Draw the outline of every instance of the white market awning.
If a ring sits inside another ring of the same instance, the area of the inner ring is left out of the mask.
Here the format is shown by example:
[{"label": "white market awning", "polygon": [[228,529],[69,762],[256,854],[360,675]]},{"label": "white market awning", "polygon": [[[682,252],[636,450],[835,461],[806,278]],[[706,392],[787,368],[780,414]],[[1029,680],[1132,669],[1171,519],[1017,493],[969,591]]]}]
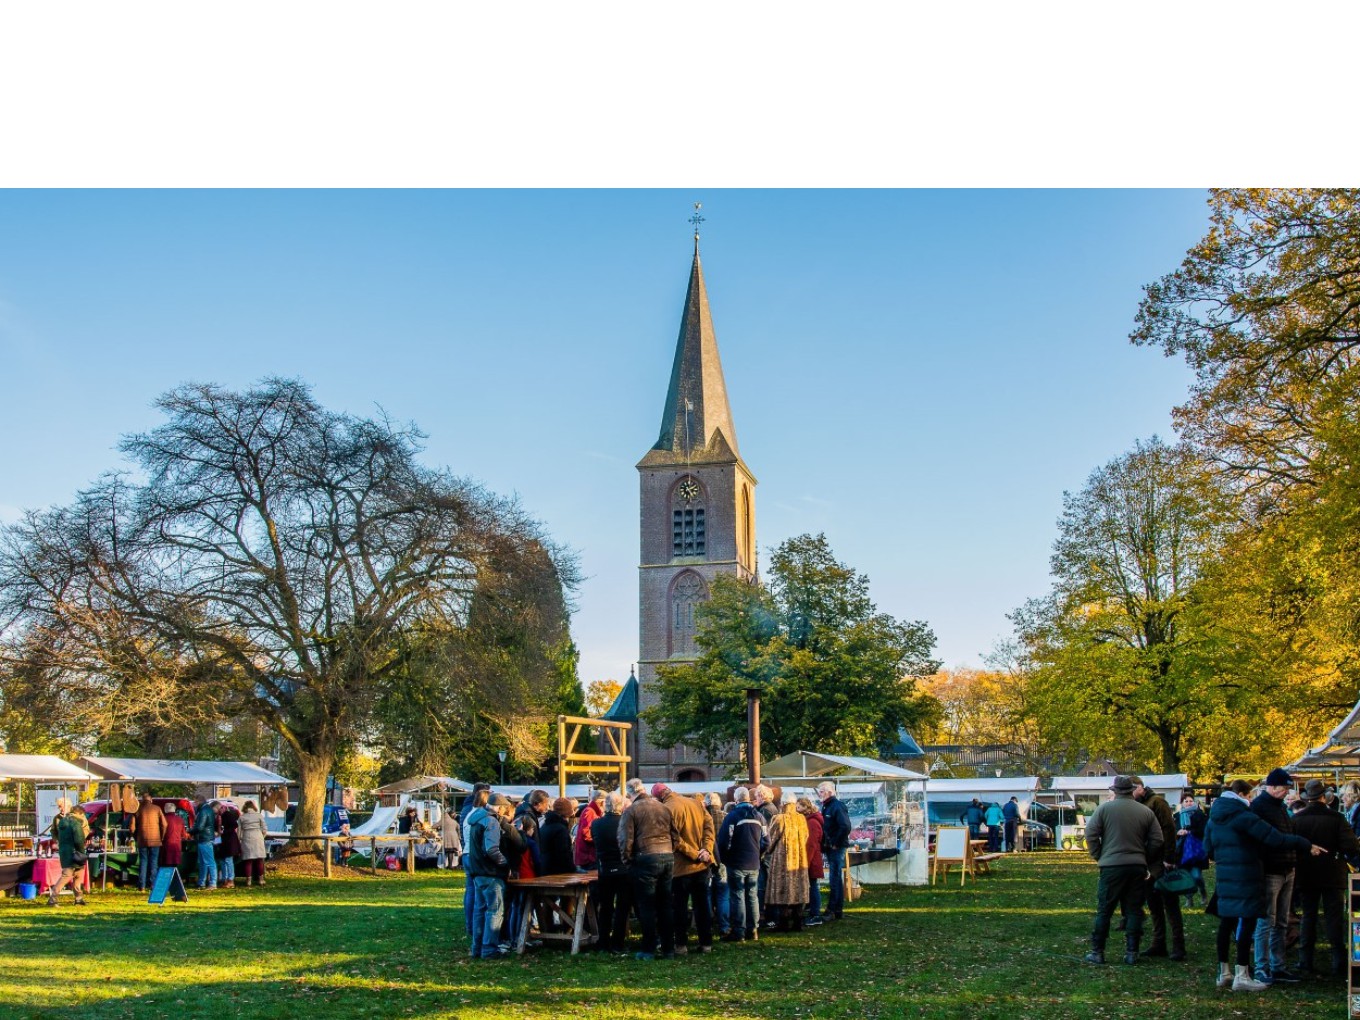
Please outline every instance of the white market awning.
[{"label": "white market awning", "polygon": [[[1116,776],[1098,776],[1054,777],[1051,786],[1051,790],[1071,793],[1078,792],[1109,793]],[[1144,775],[1139,777],[1143,780],[1144,785],[1165,796],[1169,793],[1179,795],[1181,791],[1189,785],[1189,776],[1183,773],[1178,774]]]},{"label": "white market awning", "polygon": [[77,764],[89,769],[102,779],[141,783],[171,783],[243,786],[280,785],[290,782],[285,777],[248,762],[234,761],[187,761],[86,756],[78,759]]},{"label": "white market awning", "polygon": [[461,794],[471,793],[473,789],[472,784],[453,777],[439,776],[416,776],[387,784],[374,790],[375,795],[388,796],[431,790]]},{"label": "white market awning", "polygon": [[915,780],[925,780],[926,775],[870,758],[853,756],[844,756],[804,751],[797,751],[760,766],[762,776],[773,779],[782,777],[803,778],[823,777],[832,778],[861,778]]},{"label": "white market awning", "polygon": [[66,762],[59,757],[47,755],[0,754],[0,781],[43,782],[89,782],[97,778],[86,770]]}]

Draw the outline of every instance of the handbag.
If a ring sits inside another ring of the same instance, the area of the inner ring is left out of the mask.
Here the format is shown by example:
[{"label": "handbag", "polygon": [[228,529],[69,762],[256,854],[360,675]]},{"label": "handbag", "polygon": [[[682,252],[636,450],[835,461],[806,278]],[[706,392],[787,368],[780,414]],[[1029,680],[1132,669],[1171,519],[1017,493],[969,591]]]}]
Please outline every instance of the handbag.
[{"label": "handbag", "polygon": [[1161,893],[1177,896],[1186,895],[1196,889],[1196,883],[1192,876],[1186,871],[1178,869],[1169,869],[1155,881],[1154,888]]},{"label": "handbag", "polygon": [[70,855],[73,866],[80,867],[86,864],[88,860],[88,854],[82,850],[73,850]]}]

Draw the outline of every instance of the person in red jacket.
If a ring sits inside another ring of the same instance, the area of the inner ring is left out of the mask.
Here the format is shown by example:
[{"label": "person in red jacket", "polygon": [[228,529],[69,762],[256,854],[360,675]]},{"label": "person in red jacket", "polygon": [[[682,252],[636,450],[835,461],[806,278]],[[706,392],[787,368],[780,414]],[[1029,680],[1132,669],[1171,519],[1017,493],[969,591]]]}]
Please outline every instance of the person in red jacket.
[{"label": "person in red jacket", "polygon": [[815,926],[824,923],[821,911],[820,881],[825,873],[821,847],[824,829],[824,820],[820,811],[809,797],[802,796],[797,799],[797,807],[806,820],[809,834],[807,847],[809,886],[809,898],[807,906],[808,917],[804,924]]},{"label": "person in red jacket", "polygon": [[576,825],[573,851],[574,863],[579,871],[591,871],[597,869],[597,854],[591,829],[593,822],[604,815],[605,792],[597,789],[593,793],[591,799],[582,810]]},{"label": "person in red jacket", "polygon": [[183,843],[187,830],[183,817],[175,806],[170,806],[165,811],[165,824],[160,861],[162,865],[177,868],[181,865]]}]

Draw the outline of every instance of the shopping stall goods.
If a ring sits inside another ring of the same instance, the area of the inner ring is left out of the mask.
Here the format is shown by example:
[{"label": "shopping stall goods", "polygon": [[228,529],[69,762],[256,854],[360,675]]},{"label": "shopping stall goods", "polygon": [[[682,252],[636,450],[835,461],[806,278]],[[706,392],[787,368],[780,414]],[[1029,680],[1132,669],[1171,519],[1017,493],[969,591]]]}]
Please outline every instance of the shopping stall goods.
[{"label": "shopping stall goods", "polygon": [[[1111,789],[1115,776],[1059,776],[1052,779],[1050,794],[1064,811],[1070,810],[1074,820],[1069,824],[1064,821],[1055,827],[1056,848],[1072,851],[1085,851],[1085,822],[1101,803],[1114,797]],[[1145,786],[1160,794],[1172,805],[1178,803],[1182,794],[1189,785],[1188,774],[1141,775]]]},{"label": "shopping stall goods", "polygon": [[[0,754],[0,784],[12,785],[15,791],[13,813],[6,812],[0,818],[0,891],[13,892],[22,884],[35,884],[35,868],[39,873],[37,877],[45,879],[50,868],[47,861],[55,863],[56,843],[51,830],[58,813],[57,801],[62,798],[78,801],[81,794],[95,778],[90,772],[54,756],[44,755]],[[26,813],[23,808],[25,790],[30,791],[31,813]],[[88,888],[88,872],[83,877]]]},{"label": "shopping stall goods", "polygon": [[807,796],[817,804],[816,786],[825,780],[836,786],[838,799],[844,803],[852,821],[851,848],[847,856],[851,878],[855,883],[925,885],[929,879],[928,845],[929,841],[927,776],[870,758],[797,751],[760,766],[762,778],[779,787],[783,798]]}]

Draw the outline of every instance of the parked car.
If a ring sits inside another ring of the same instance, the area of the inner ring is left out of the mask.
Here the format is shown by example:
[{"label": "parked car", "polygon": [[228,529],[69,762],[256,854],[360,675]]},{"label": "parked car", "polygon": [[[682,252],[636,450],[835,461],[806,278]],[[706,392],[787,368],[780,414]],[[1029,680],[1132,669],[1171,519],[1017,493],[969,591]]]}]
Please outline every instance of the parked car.
[{"label": "parked car", "polygon": [[[348,810],[340,805],[326,804],[323,809],[322,834],[338,833],[343,825],[349,824],[350,820]],[[297,802],[290,802],[285,814],[286,827],[291,831],[297,808]],[[310,836],[315,834],[301,834]]]}]

